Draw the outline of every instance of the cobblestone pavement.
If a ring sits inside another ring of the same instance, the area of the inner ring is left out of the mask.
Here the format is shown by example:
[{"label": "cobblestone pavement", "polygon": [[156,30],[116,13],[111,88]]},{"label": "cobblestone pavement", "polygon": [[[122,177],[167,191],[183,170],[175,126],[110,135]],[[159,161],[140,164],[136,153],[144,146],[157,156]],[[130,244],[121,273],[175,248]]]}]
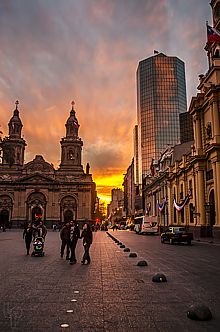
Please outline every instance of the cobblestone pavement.
[{"label": "cobblestone pavement", "polygon": [[[161,244],[158,236],[140,236],[128,231],[116,231],[111,233],[137,254],[137,258],[129,258],[129,253],[126,253],[103,232],[94,232],[94,242],[91,248],[91,265],[81,265],[82,249],[82,243],[80,239],[77,248],[77,264],[72,266],[65,260],[60,258],[60,241],[58,232],[48,232],[45,248],[45,257],[35,257],[25,256],[24,244],[21,231],[10,231],[0,234],[0,296],[1,300],[0,315],[0,331],[4,332],[13,331],[29,332],[84,331],[117,331],[121,332],[134,331],[179,331],[220,331],[220,246],[210,244],[196,243],[191,246]],[[187,318],[186,312],[192,303],[203,303],[209,306],[214,318],[210,321],[204,322],[193,321]],[[158,272],[163,272],[167,277],[167,283],[152,283],[152,276]],[[148,262],[148,266],[144,267],[137,266],[137,262],[144,259]],[[70,326],[62,329],[61,324],[67,324]]]}]

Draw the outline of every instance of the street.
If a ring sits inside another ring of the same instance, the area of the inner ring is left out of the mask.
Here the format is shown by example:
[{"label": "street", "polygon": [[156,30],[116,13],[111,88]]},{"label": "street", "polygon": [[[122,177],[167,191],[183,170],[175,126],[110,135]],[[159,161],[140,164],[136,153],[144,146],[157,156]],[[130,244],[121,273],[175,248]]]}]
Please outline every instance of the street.
[{"label": "street", "polygon": [[[13,331],[29,332],[84,331],[117,331],[121,332],[134,331],[193,331],[220,331],[220,321],[220,245],[193,241],[193,246],[161,244],[159,236],[141,236],[129,231],[108,231],[127,247],[137,254],[137,258],[129,258],[129,253],[124,252],[105,232],[100,231],[93,233],[94,239],[91,248],[91,264],[87,266],[80,263],[83,251],[81,239],[77,246],[77,264],[72,266],[64,259],[60,259],[60,245],[59,232],[48,232],[45,247],[45,257],[33,257],[25,255],[25,247],[22,238],[22,232],[17,230],[11,230],[0,234],[0,290],[1,304],[0,331],[4,332]],[[213,319],[209,321],[194,321],[187,318],[187,311],[190,305],[195,303],[208,305],[213,315]],[[167,278],[167,283],[152,283],[152,277],[159,272],[164,273]],[[139,260],[147,260],[148,266],[143,267],[136,266]]]}]

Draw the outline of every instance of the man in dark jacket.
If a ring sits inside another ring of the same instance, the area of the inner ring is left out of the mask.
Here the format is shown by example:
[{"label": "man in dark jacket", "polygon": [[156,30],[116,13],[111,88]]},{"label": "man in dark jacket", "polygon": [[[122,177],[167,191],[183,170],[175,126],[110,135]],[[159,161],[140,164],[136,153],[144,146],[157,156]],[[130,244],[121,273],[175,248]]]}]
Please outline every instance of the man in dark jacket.
[{"label": "man in dark jacket", "polygon": [[87,261],[87,264],[90,264],[90,259],[89,250],[92,243],[93,237],[92,230],[91,232],[90,226],[89,224],[85,224],[83,227],[83,231],[82,232],[81,237],[83,240],[84,253],[81,264],[85,264],[85,261]]},{"label": "man in dark jacket", "polygon": [[70,233],[70,226],[68,222],[67,224],[65,224],[62,228],[60,232],[60,237],[62,242],[61,245],[61,257],[62,259],[64,254],[65,248],[66,247],[67,247],[66,252],[66,259],[69,260],[69,249]]},{"label": "man in dark jacket", "polygon": [[24,230],[23,235],[23,239],[25,239],[25,243],[27,252],[27,255],[29,255],[30,247],[33,235],[33,229],[31,223],[29,223],[27,227]]},{"label": "man in dark jacket", "polygon": [[80,236],[80,232],[79,227],[76,221],[71,221],[70,224],[70,248],[71,252],[70,263],[71,265],[76,263],[77,259],[76,261],[75,251],[78,239]]}]

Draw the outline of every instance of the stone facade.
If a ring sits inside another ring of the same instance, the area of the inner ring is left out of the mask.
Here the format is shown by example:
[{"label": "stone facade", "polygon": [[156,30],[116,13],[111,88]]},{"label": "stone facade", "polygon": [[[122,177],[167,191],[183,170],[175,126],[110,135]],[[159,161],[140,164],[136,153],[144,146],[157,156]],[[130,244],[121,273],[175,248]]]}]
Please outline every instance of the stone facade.
[{"label": "stone facade", "polygon": [[81,162],[81,158],[83,142],[78,135],[79,125],[73,105],[68,119],[66,123],[66,135],[61,141],[61,162],[58,169],[55,169],[52,164],[46,162],[42,155],[36,155],[34,159],[24,165],[24,155],[26,143],[21,136],[22,124],[19,114],[18,107],[18,103],[16,103],[16,108],[12,117],[9,123],[9,135],[1,140],[2,154],[2,160],[0,166],[0,223],[6,225],[6,227],[19,227],[24,225],[25,223],[34,221],[39,215],[49,228],[54,224],[58,225],[70,220],[76,219],[82,223],[86,220],[92,221],[94,218],[94,214],[96,195],[95,184],[89,171],[89,164],[87,164],[85,173]]}]

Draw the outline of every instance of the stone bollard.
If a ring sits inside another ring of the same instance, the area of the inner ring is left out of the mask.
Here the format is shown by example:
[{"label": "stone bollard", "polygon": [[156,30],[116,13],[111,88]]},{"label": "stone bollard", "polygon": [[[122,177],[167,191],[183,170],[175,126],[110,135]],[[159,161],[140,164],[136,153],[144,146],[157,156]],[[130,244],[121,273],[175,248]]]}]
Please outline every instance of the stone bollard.
[{"label": "stone bollard", "polygon": [[148,266],[147,262],[144,260],[143,261],[139,261],[137,264],[137,266]]},{"label": "stone bollard", "polygon": [[212,318],[212,314],[209,308],[206,306],[202,304],[198,305],[191,305],[187,313],[187,317],[193,320],[197,320],[202,321],[211,320]]},{"label": "stone bollard", "polygon": [[166,276],[164,274],[160,273],[157,274],[152,277],[152,281],[155,282],[167,282]]},{"label": "stone bollard", "polygon": [[125,248],[124,251],[125,252],[130,252],[130,249],[129,248]]},{"label": "stone bollard", "polygon": [[137,254],[135,253],[130,253],[129,256],[130,257],[135,258],[133,257],[137,257]]}]

